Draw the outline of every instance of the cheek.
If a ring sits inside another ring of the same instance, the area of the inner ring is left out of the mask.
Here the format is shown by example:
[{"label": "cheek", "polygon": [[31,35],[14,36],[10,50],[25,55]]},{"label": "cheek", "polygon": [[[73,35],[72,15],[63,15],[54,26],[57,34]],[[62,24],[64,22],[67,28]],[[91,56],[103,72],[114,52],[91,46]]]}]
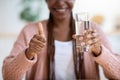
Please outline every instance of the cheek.
[{"label": "cheek", "polygon": [[74,5],[74,1],[72,0],[68,2],[67,3],[70,9],[73,9]]},{"label": "cheek", "polygon": [[[71,1],[66,1],[66,4],[70,7],[68,8],[73,9],[75,1],[76,0],[69,0]],[[56,3],[52,3],[48,1],[47,0],[47,5],[49,9],[49,10],[53,8],[55,4]]]},{"label": "cheek", "polygon": [[47,5],[49,10],[52,9],[53,5],[54,4],[52,4],[48,2],[47,1]]}]

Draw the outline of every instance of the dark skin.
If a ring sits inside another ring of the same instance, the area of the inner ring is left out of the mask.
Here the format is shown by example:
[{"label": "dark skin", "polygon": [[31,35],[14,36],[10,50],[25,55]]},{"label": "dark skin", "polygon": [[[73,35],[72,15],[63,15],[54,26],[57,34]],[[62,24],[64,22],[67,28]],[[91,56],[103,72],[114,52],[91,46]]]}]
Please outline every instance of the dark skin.
[{"label": "dark skin", "polygon": [[54,30],[53,34],[54,32],[54,37],[56,40],[63,41],[67,41],[71,40],[70,30],[69,25],[70,27],[69,23],[70,25],[71,12],[74,4],[74,0],[47,0],[48,7],[52,15],[53,13],[54,17],[54,28],[53,32]]},{"label": "dark skin", "polygon": [[[48,6],[48,7],[50,11],[53,16],[54,25],[53,34],[55,35],[53,35],[56,40],[63,41],[67,41],[72,40],[70,33],[70,30],[69,25],[70,27],[69,23],[70,25],[71,14],[74,4],[75,0],[48,0],[46,1]],[[46,43],[45,39],[46,41],[46,39],[44,35],[43,28],[42,26],[46,27],[45,26],[47,25],[47,21],[44,21],[46,22],[42,25],[43,24],[39,23],[38,32],[39,34],[34,35],[29,44],[29,48],[26,51],[26,55],[28,59],[32,59],[35,55],[36,54],[38,54],[45,45]],[[100,43],[100,39],[98,34],[93,30],[89,30],[89,34],[85,35],[86,33],[85,31],[83,35],[83,36],[87,36],[87,40],[86,44],[87,42],[90,46],[90,50],[96,54],[94,55],[99,55],[100,51],[101,53]],[[76,39],[76,37],[77,36],[73,35],[73,38]],[[83,39],[84,38],[79,39],[82,41]],[[94,34],[96,35],[93,35]]]},{"label": "dark skin", "polygon": [[[55,31],[53,33],[55,34],[53,35],[56,40],[63,41],[67,41],[71,40],[70,30],[69,25],[69,20],[66,20],[60,23],[62,24],[59,24],[59,22],[55,22],[57,23],[54,27],[53,31]],[[62,27],[61,28],[61,26],[62,26]]]},{"label": "dark skin", "polygon": [[44,49],[44,47],[46,43],[46,38],[45,38],[43,30],[42,25],[40,22],[38,25],[38,34],[35,34],[32,39],[31,39],[29,44],[29,48],[26,49],[26,53],[25,53],[27,58],[29,59],[33,59],[35,55],[39,53],[40,52],[43,47]]},{"label": "dark skin", "polygon": [[[53,34],[55,35],[53,35],[56,40],[65,41],[71,40],[71,38],[69,26],[71,16],[71,12],[73,7],[74,0],[47,0],[48,7],[52,15],[55,15],[53,16],[54,20],[54,25]],[[39,34],[34,35],[29,44],[29,47],[26,51],[26,55],[28,59],[32,59],[35,55],[36,54],[40,52],[41,50],[45,45],[46,44],[44,35],[42,27],[42,25],[39,25],[39,26],[38,30]],[[46,23],[47,25],[47,22]]]}]

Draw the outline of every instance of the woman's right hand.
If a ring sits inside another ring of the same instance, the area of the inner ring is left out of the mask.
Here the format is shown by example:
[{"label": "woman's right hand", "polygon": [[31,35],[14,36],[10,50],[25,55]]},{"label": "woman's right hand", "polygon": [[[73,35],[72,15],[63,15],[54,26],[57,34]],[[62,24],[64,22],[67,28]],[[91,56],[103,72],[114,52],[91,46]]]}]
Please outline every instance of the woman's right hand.
[{"label": "woman's right hand", "polygon": [[27,48],[26,53],[26,57],[29,59],[33,59],[36,53],[37,55],[45,45],[46,44],[46,40],[43,32],[42,24],[40,23],[39,22],[38,26],[39,24],[38,29],[39,34],[34,35],[32,39],[31,39],[29,44],[29,48]]}]

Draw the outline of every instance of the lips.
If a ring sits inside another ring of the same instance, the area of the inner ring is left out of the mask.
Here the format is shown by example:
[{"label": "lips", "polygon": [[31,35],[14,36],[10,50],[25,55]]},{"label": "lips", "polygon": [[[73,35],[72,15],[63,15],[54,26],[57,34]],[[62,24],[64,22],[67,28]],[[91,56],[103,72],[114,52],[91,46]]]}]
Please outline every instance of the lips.
[{"label": "lips", "polygon": [[59,13],[65,13],[67,10],[67,8],[55,8],[54,10]]},{"label": "lips", "polygon": [[55,11],[60,12],[65,12],[67,10],[65,9],[55,9]]}]

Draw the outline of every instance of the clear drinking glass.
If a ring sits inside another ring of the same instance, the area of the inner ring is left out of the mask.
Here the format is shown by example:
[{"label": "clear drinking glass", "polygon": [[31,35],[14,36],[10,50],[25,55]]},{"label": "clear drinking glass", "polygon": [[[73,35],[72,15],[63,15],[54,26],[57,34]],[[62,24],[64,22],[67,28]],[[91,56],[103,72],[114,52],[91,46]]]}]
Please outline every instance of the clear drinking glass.
[{"label": "clear drinking glass", "polygon": [[[75,24],[76,38],[76,44],[77,52],[84,52],[89,51],[89,45],[87,45],[85,37],[87,37],[85,35],[83,36],[85,29],[87,31],[88,30],[90,26],[89,25],[88,13],[76,13],[75,16]],[[83,38],[82,42],[81,40],[80,42],[80,38]]]}]

